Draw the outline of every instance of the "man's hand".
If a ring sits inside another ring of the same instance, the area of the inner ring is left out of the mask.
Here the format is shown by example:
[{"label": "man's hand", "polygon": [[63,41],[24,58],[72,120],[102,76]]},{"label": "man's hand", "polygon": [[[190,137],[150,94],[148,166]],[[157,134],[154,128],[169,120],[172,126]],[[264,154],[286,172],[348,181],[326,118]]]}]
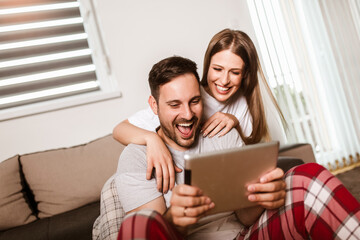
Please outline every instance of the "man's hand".
[{"label": "man's hand", "polygon": [[152,134],[150,138],[149,136],[146,141],[147,149],[147,167],[146,178],[150,181],[153,169],[155,167],[156,176],[157,188],[160,192],[167,193],[169,189],[172,190],[175,185],[175,171],[178,173],[183,171],[176,166],[174,166],[173,162],[172,157],[168,149],[160,137],[156,134]]},{"label": "man's hand", "polygon": [[277,209],[285,204],[285,197],[286,193],[285,191],[286,187],[286,183],[283,179],[284,173],[282,169],[277,168],[272,171],[266,174],[260,178],[260,183],[254,184],[249,185],[247,189],[251,193],[248,197],[249,201],[256,202],[261,206],[267,209]]},{"label": "man's hand", "polygon": [[164,216],[167,220],[175,225],[178,229],[183,230],[183,228],[195,223],[210,209],[214,208],[215,204],[211,201],[209,197],[203,195],[202,191],[199,188],[192,186],[182,184],[178,185],[174,188],[170,202],[171,206],[170,207]]},{"label": "man's hand", "polygon": [[201,131],[202,131],[204,137],[208,136],[212,137],[219,133],[219,137],[223,136],[224,135],[229,132],[232,128],[236,127],[239,123],[238,119],[233,115],[225,113],[219,112],[217,112],[209,118],[204,124]]}]

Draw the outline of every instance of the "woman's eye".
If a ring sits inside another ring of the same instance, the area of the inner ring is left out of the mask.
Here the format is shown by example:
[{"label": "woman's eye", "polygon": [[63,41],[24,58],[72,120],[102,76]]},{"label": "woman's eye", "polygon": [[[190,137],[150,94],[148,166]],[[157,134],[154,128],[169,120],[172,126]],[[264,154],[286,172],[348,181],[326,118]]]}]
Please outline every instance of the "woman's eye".
[{"label": "woman's eye", "polygon": [[221,71],[221,68],[212,68],[216,71]]},{"label": "woman's eye", "polygon": [[240,72],[231,72],[235,75],[240,75]]}]

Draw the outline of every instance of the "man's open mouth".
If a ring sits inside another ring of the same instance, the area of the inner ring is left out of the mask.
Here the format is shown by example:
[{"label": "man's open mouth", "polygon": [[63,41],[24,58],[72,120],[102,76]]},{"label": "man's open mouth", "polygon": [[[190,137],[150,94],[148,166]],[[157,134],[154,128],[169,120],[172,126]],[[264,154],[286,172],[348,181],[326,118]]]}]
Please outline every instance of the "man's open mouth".
[{"label": "man's open mouth", "polygon": [[192,122],[188,122],[190,123],[182,123],[176,124],[177,129],[178,129],[181,134],[183,138],[187,138],[192,136],[194,123]]}]

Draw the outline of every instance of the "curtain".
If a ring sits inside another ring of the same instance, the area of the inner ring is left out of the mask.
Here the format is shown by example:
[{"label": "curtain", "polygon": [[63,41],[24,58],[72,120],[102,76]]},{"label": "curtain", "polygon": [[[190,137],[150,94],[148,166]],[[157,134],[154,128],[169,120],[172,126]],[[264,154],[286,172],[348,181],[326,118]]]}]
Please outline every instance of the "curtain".
[{"label": "curtain", "polygon": [[268,81],[276,97],[288,123],[287,137],[290,142],[308,142],[312,144],[318,162],[334,172],[360,164],[360,95],[360,0],[331,1],[325,0],[277,0],[273,1],[261,0],[249,0],[248,4],[260,48],[260,53]]}]

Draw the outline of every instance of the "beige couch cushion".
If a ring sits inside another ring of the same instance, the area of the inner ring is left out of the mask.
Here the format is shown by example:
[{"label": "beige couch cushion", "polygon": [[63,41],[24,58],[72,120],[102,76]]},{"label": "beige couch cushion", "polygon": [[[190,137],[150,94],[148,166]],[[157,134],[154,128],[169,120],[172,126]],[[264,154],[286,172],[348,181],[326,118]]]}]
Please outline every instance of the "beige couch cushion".
[{"label": "beige couch cushion", "polygon": [[120,154],[124,146],[117,142],[110,135],[84,145],[63,149],[54,150],[25,155],[20,157],[25,177],[30,187],[34,193],[35,199],[38,204],[39,213],[38,217],[43,218],[74,209],[80,206],[99,200],[102,187],[109,177],[116,172],[117,164]]},{"label": "beige couch cushion", "polygon": [[23,197],[22,188],[20,177],[19,168],[19,164],[18,160],[19,156],[15,156],[0,163],[0,230],[2,230],[18,226],[29,223],[37,219],[33,214],[31,210]]}]

